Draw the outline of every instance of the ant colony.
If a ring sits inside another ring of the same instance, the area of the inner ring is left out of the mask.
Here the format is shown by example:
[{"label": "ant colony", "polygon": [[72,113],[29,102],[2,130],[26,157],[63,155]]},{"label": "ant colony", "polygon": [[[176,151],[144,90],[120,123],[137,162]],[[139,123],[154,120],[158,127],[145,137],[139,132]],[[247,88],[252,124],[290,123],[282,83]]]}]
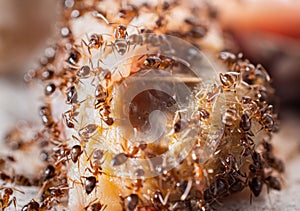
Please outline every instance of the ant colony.
[{"label": "ant colony", "polygon": [[[274,90],[270,85],[271,78],[261,65],[254,65],[242,56],[222,51],[224,44],[221,31],[216,27],[215,10],[208,4],[191,5],[177,1],[157,1],[160,3],[138,4],[110,1],[64,0],[61,14],[61,19],[56,25],[59,29],[40,61],[40,67],[27,73],[24,79],[31,84],[42,84],[44,88],[44,103],[39,112],[43,129],[31,138],[21,134],[30,128],[17,128],[8,133],[5,143],[17,152],[29,145],[38,143],[43,167],[42,173],[36,172],[32,178],[18,174],[8,174],[9,161],[6,157],[1,164],[1,180],[17,185],[38,186],[40,190],[36,198],[22,205],[22,210],[33,211],[62,209],[67,210],[136,210],[141,211],[176,210],[216,210],[225,197],[248,189],[250,196],[259,196],[263,188],[281,190],[280,177],[284,170],[283,163],[274,155],[271,140],[272,133],[278,130],[277,110],[272,106]],[[5,186],[1,187],[1,209],[19,204],[14,189]]]}]

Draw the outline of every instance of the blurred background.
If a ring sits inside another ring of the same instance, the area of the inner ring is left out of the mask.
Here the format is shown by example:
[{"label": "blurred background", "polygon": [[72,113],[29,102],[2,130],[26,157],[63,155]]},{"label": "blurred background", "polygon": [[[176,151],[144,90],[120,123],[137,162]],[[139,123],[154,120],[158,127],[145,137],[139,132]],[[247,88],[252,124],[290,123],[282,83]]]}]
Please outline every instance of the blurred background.
[{"label": "blurred background", "polygon": [[[277,93],[281,100],[281,108],[285,110],[293,109],[296,113],[300,104],[300,27],[300,2],[291,0],[232,0],[225,3],[218,1],[214,1],[214,5],[217,10],[217,18],[227,35],[233,43],[234,48],[229,47],[230,50],[236,53],[241,52],[254,63],[259,63],[263,64],[272,76]],[[15,80],[22,79],[24,73],[38,59],[46,45],[46,39],[53,33],[60,9],[56,1],[22,0],[0,0],[0,77],[13,79]]]},{"label": "blurred background", "polygon": [[[280,115],[282,123],[281,131],[275,137],[275,143],[281,151],[282,156],[287,163],[286,178],[286,187],[284,194],[277,194],[273,195],[279,201],[281,208],[276,210],[300,210],[300,199],[298,191],[300,184],[300,134],[299,128],[300,118],[299,112],[300,102],[300,1],[286,0],[233,0],[231,1],[213,1],[217,11],[216,17],[230,41],[227,49],[236,53],[243,52],[245,58],[249,59],[254,63],[261,63],[269,72],[272,78],[276,93],[280,100]],[[53,34],[60,9],[56,0],[0,0],[0,131],[1,138],[11,126],[18,124],[19,120],[38,122],[38,107],[40,100],[40,95],[44,92],[37,89],[30,89],[23,84],[24,73],[39,59],[47,43],[47,38]],[[240,206],[229,203],[231,207]],[[249,204],[248,198],[245,204]]]},{"label": "blurred background", "polygon": [[56,1],[50,1],[26,0],[22,1],[14,0],[0,0],[0,71],[2,76],[12,75],[25,70],[24,65],[27,65],[37,53],[41,44],[45,45],[45,40],[53,31],[55,21],[58,15],[58,11],[56,7]]}]

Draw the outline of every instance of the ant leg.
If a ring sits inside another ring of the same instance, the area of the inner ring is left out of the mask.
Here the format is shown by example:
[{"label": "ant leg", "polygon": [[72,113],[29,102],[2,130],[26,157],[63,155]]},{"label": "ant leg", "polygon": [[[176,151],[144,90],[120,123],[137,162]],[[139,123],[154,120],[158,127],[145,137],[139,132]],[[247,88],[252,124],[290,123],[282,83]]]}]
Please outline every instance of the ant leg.
[{"label": "ant leg", "polygon": [[252,205],[252,191],[250,194],[250,211],[252,211],[253,210]]},{"label": "ant leg", "polygon": [[78,158],[77,163],[78,172],[80,172],[80,158]]},{"label": "ant leg", "polygon": [[64,157],[60,159],[53,164],[56,166],[62,162],[65,161],[69,160],[65,157]]},{"label": "ant leg", "polygon": [[112,51],[115,57],[116,60],[117,58],[115,51],[116,49],[115,43],[111,43],[112,49]]},{"label": "ant leg", "polygon": [[82,185],[84,184],[81,179],[82,175],[80,178],[80,182],[71,178],[68,176],[67,175],[67,179],[71,181],[72,182],[72,186],[70,187],[69,188],[69,189],[73,189],[75,187],[74,184],[80,185],[84,186]]},{"label": "ant leg", "polygon": [[44,182],[42,186],[36,195],[37,196],[33,198],[41,198],[42,196],[42,192],[43,194],[44,189],[48,184],[49,183],[47,179],[46,182]]},{"label": "ant leg", "polygon": [[17,207],[16,209],[17,205],[16,198],[15,195],[12,200],[14,205],[15,211],[17,211]]},{"label": "ant leg", "polygon": [[[94,175],[96,171],[96,169],[94,173],[89,167],[86,167],[85,170],[85,172],[88,171],[92,174]],[[94,168],[94,167],[91,160],[90,161],[90,166],[93,170]]]},{"label": "ant leg", "polygon": [[95,11],[94,13],[93,11],[93,15],[97,18],[100,18],[101,19],[108,25],[112,24],[104,17],[104,15],[97,11]]},{"label": "ant leg", "polygon": [[[8,202],[7,206],[8,208],[11,204],[12,203],[13,203],[15,210],[16,211],[17,211],[17,207],[16,209],[17,206],[16,201],[16,197],[15,196]],[[3,208],[3,210],[4,210],[4,209]]]},{"label": "ant leg", "polygon": [[85,45],[86,46],[90,57],[92,56],[91,53],[90,48],[86,42],[82,39],[81,42],[81,46],[83,50],[83,45]]},{"label": "ant leg", "polygon": [[103,211],[109,206],[106,204],[104,205],[102,210],[99,211]]},{"label": "ant leg", "polygon": [[91,153],[88,157],[86,161],[89,161],[91,158],[96,149],[97,148],[94,148]]}]

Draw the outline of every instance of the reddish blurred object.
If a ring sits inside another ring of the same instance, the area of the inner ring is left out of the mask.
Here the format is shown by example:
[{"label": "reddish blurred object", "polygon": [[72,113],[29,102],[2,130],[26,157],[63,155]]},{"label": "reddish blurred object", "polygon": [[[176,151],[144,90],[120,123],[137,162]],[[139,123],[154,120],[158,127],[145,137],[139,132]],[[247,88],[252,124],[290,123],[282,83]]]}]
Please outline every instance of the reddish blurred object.
[{"label": "reddish blurred object", "polygon": [[28,60],[41,44],[45,42],[45,38],[51,33],[52,25],[55,21],[55,17],[57,16],[57,1],[24,0],[21,1],[17,0],[8,0],[10,1],[0,0],[0,75],[7,74],[13,74],[17,71],[24,69],[23,65],[27,63],[28,65]]}]

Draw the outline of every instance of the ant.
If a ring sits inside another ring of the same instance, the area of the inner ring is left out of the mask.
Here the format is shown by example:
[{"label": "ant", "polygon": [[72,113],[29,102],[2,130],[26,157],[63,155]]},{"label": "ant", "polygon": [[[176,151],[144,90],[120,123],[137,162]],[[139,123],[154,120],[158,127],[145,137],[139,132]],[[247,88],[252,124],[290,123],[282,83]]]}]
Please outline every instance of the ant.
[{"label": "ant", "polygon": [[40,108],[40,114],[42,121],[44,125],[44,126],[49,127],[51,127],[54,123],[54,122],[51,112],[51,108],[49,104]]},{"label": "ant", "polygon": [[116,40],[119,39],[124,39],[128,37],[127,28],[127,26],[123,24],[121,24],[117,26],[114,30],[114,37]]},{"label": "ant", "polygon": [[92,201],[85,207],[84,206],[84,211],[104,211],[107,207],[107,205],[102,204],[99,199],[96,199]]},{"label": "ant", "polygon": [[263,187],[263,181],[265,177],[265,174],[263,168],[263,162],[261,156],[258,152],[254,151],[253,151],[251,155],[253,162],[253,163],[249,165],[249,171],[250,169],[249,175],[247,180],[250,178],[249,182],[248,180],[248,185],[251,191],[250,199],[250,203],[252,203],[252,192],[256,198],[257,197],[260,195]]},{"label": "ant", "polygon": [[[250,188],[251,192],[251,193],[253,193],[255,197],[258,197],[260,194],[262,190],[263,184],[263,180],[262,182],[261,178],[257,177],[253,177],[249,182],[248,184]],[[252,194],[251,195],[250,199],[252,202]]]},{"label": "ant", "polygon": [[244,114],[242,114],[240,123],[240,127],[244,132],[245,130],[245,132],[250,130],[251,126],[251,119],[245,112]]},{"label": "ant", "polygon": [[254,141],[249,137],[250,136],[246,134],[245,136],[240,139],[240,144],[243,148],[243,150],[241,154],[242,156],[246,157],[251,154],[251,150],[252,152],[254,145]]},{"label": "ant", "polygon": [[243,175],[239,172],[241,171],[232,171],[228,173],[228,181],[230,193],[234,193],[242,191],[246,186],[246,184],[241,178],[241,177],[245,177],[245,175]]},{"label": "ant", "polygon": [[[113,118],[110,117],[110,110],[109,101],[111,101],[112,100],[107,97],[109,96],[107,88],[105,88],[100,82],[96,87],[95,92],[94,107],[95,109],[99,109],[99,115],[100,115],[102,120],[109,126],[111,126],[114,122]],[[108,70],[103,70],[101,73],[102,77],[106,82],[106,86],[108,86],[108,84],[111,79],[111,72]]]},{"label": "ant", "polygon": [[52,155],[56,161],[55,166],[57,166],[59,162],[60,163],[64,161],[66,161],[66,159],[65,158],[69,156],[70,152],[70,150],[67,145],[68,144],[60,144],[56,147],[54,147],[52,148],[53,154],[54,155]]},{"label": "ant", "polygon": [[103,158],[104,154],[104,152],[100,149],[95,149],[91,154],[89,158],[87,159],[89,160],[92,154],[94,160],[99,161]]},{"label": "ant", "polygon": [[102,80],[105,80],[106,84],[105,84],[107,89],[107,86],[108,88],[109,83],[111,80],[112,75],[110,70],[106,69],[102,69],[101,73],[100,71],[100,78],[101,76]]},{"label": "ant", "polygon": [[275,123],[274,119],[272,115],[267,113],[264,113],[261,118],[260,123],[262,124],[263,128],[267,130],[268,131],[273,131],[273,130],[275,127]]},{"label": "ant", "polygon": [[68,90],[66,90],[67,98],[66,103],[69,104],[74,104],[78,103],[78,96],[77,91],[74,85],[72,86],[66,89]]},{"label": "ant", "polygon": [[75,145],[71,148],[69,156],[69,160],[70,158],[74,164],[75,163],[79,161],[78,160],[80,156],[83,152],[83,151],[80,145]]},{"label": "ant", "polygon": [[191,27],[189,31],[183,34],[183,36],[190,38],[196,39],[205,37],[205,34],[206,36],[208,30],[207,27],[207,26],[199,24],[198,24],[196,20],[189,18],[187,19],[185,19],[185,23],[187,23]]},{"label": "ant", "polygon": [[67,61],[68,63],[72,65],[76,65],[78,62],[81,56],[81,54],[75,49],[73,49],[70,53],[68,58]]},{"label": "ant", "polygon": [[220,86],[218,86],[214,84],[213,90],[212,92],[208,92],[206,98],[207,102],[212,102],[221,92],[222,94],[222,87]]},{"label": "ant", "polygon": [[16,185],[29,186],[38,186],[38,182],[36,178],[35,179],[33,178],[29,178],[23,175],[19,174],[18,174],[14,176],[15,183]]},{"label": "ant", "polygon": [[72,105],[73,109],[72,107],[71,111],[68,111],[70,116],[72,113],[73,115],[77,115],[76,110],[80,105],[80,104],[84,102],[86,100],[83,100],[79,102],[78,99],[78,93],[76,88],[73,84],[67,88],[65,92],[67,97],[66,101],[64,102],[67,104]]},{"label": "ant", "polygon": [[[80,182],[72,179],[70,177],[69,180],[73,182],[73,186],[75,182],[75,184],[79,184],[83,186],[85,191],[87,195],[91,194],[95,188],[98,181],[96,177],[94,176],[80,176]],[[84,181],[81,180],[84,178]]]},{"label": "ant", "polygon": [[239,73],[235,72],[228,72],[224,74],[222,73],[219,74],[219,77],[222,84],[225,88],[229,88],[236,85],[237,80]]},{"label": "ant", "polygon": [[179,119],[180,120],[176,121],[173,127],[173,129],[174,133],[178,133],[185,129],[187,126],[187,122],[183,121],[185,120]]},{"label": "ant", "polygon": [[46,81],[54,78],[55,73],[54,70],[53,70],[49,68],[45,68],[47,69],[43,69],[41,73],[38,74],[42,81]]},{"label": "ant", "polygon": [[226,180],[222,178],[216,178],[214,182],[211,185],[209,189],[210,193],[214,195],[214,197],[219,198],[221,198],[228,194],[229,186]]},{"label": "ant", "polygon": [[156,190],[153,194],[151,198],[151,201],[155,208],[156,207],[161,209],[164,208],[167,204],[169,199],[170,193],[170,192],[169,190],[164,198],[163,195],[161,191],[160,190]]},{"label": "ant", "polygon": [[[142,179],[136,179],[132,181],[132,188],[128,188],[130,189],[134,188],[132,189],[136,192],[140,191],[143,186],[143,184],[144,180]],[[135,172],[135,176],[144,176],[144,172],[143,169],[137,169]]]},{"label": "ant", "polygon": [[93,124],[87,124],[87,125],[83,127],[78,131],[78,135],[84,140],[85,140],[89,139],[96,130],[97,130],[98,126],[99,125]]},{"label": "ant", "polygon": [[137,194],[131,194],[125,197],[119,196],[122,202],[122,206],[124,210],[133,211],[135,210],[139,202],[139,198]]},{"label": "ant", "polygon": [[111,162],[111,166],[118,166],[124,164],[127,160],[129,158],[134,158],[136,154],[140,151],[140,148],[142,151],[142,147],[141,144],[138,148],[138,146],[133,146],[128,149],[124,149],[126,148],[122,145],[122,149],[125,151],[127,151],[126,153],[122,152],[123,153],[118,153],[118,154],[114,156]]},{"label": "ant", "polygon": [[135,6],[131,4],[127,4],[127,5],[119,10],[119,14],[118,14],[120,18],[127,20],[128,22],[132,20],[134,17],[138,16],[138,8]]},{"label": "ant", "polygon": [[1,171],[0,172],[0,179],[5,182],[11,182],[15,179],[13,178],[9,175]]},{"label": "ant", "polygon": [[257,81],[262,82],[258,80],[264,81],[265,82],[270,82],[271,79],[265,68],[260,64],[258,64],[255,69],[255,71],[256,69],[255,74],[257,78]]},{"label": "ant", "polygon": [[268,192],[269,192],[269,188],[276,190],[279,190],[277,191],[281,190],[281,185],[279,181],[276,177],[272,176],[269,176],[264,179],[266,180],[264,180],[268,188]]},{"label": "ant", "polygon": [[49,96],[55,92],[56,88],[55,84],[52,83],[48,84],[45,88],[45,95],[48,96]]},{"label": "ant", "polygon": [[153,28],[154,31],[157,31],[161,33],[166,33],[167,31],[168,18],[170,14],[170,12],[177,4],[176,0],[171,3],[165,1],[155,6],[154,11],[157,17],[157,18],[154,23],[156,23],[155,24]]},{"label": "ant", "polygon": [[56,170],[54,166],[49,164],[45,169],[43,173],[43,181],[46,181],[54,177],[55,176],[56,176],[55,170],[56,172]]},{"label": "ant", "polygon": [[222,123],[226,125],[227,126],[232,126],[235,122],[237,119],[237,112],[235,108],[231,107],[232,108],[227,109],[223,116],[222,117]]},{"label": "ant", "polygon": [[53,207],[53,203],[59,204],[61,203],[60,200],[65,194],[65,191],[69,189],[69,187],[65,187],[60,185],[61,186],[52,187],[48,188],[48,190],[50,193],[50,195],[43,199],[43,201],[40,206],[40,210],[48,210],[52,208]]},{"label": "ant", "polygon": [[260,85],[270,81],[270,77],[262,65],[258,65],[255,67],[254,65],[250,64],[248,64],[245,68],[246,72],[245,70],[242,75],[243,83],[246,85],[252,85],[257,84],[255,85]]},{"label": "ant", "polygon": [[42,211],[42,208],[41,210],[40,206],[38,202],[36,202],[33,198],[29,203],[24,206],[23,207],[21,210],[22,211]]},{"label": "ant", "polygon": [[72,110],[69,110],[63,113],[62,116],[63,119],[65,124],[68,128],[74,128],[75,125],[74,124],[73,120],[77,122],[75,118],[73,117],[75,117],[80,113],[73,110],[75,109],[70,109]]},{"label": "ant", "polygon": [[87,176],[89,177],[84,177],[85,179],[84,186],[85,190],[88,195],[93,191],[96,186],[97,181],[96,177],[92,176]]},{"label": "ant", "polygon": [[109,126],[113,125],[114,121],[115,120],[111,117],[110,116],[111,110],[110,112],[110,107],[106,102],[102,104],[101,105],[101,106],[99,110],[99,114],[104,122]]},{"label": "ant", "polygon": [[65,153],[65,151],[63,151],[63,155],[62,158],[58,159],[55,164],[56,165],[57,165],[62,162],[70,160],[75,164],[76,163],[78,163],[78,170],[79,168],[79,158],[84,151],[80,145],[74,145],[71,149],[67,149]]},{"label": "ant", "polygon": [[228,154],[228,156],[227,154],[224,160],[222,158],[221,161],[222,165],[225,169],[224,173],[233,172],[231,171],[235,172],[239,171],[238,170],[236,159],[232,154]]},{"label": "ant", "polygon": [[111,166],[118,166],[123,164],[127,161],[128,157],[128,155],[124,153],[120,153],[115,156],[113,158],[111,162]]},{"label": "ant", "polygon": [[[213,182],[212,183],[203,193],[203,196],[204,204],[200,206],[203,207],[209,206],[207,207],[209,207],[215,203],[221,204],[220,203],[218,200],[220,198],[227,196],[229,191],[229,185],[225,179],[223,178],[214,178]],[[209,208],[208,210],[210,210]],[[206,211],[206,208],[205,209]]]},{"label": "ant", "polygon": [[176,64],[175,60],[164,56],[158,56],[152,55],[154,56],[150,56],[145,59],[143,65],[149,68],[154,68],[164,70],[168,68],[172,69]]},{"label": "ant", "polygon": [[253,116],[258,113],[258,106],[257,104],[251,97],[247,96],[243,96],[240,102],[241,102],[244,108],[245,105],[244,112],[246,114],[252,114],[252,116]]},{"label": "ant", "polygon": [[105,42],[102,34],[92,34],[89,39],[88,43],[86,43],[82,38],[82,43],[87,47],[89,54],[90,56],[91,54],[91,49],[97,49],[101,48],[101,47],[106,45],[106,42]]},{"label": "ant", "polygon": [[[96,176],[99,174],[101,175],[103,174],[101,165],[104,163],[104,160],[101,159],[105,156],[104,155],[103,151],[99,149],[95,149],[88,158],[87,160],[90,160],[90,165],[91,169],[89,168],[87,166],[86,170],[90,171],[90,174],[91,173]],[[92,163],[91,159],[91,155],[92,156],[94,161]],[[90,169],[94,170],[95,171],[91,171],[92,170]]]},{"label": "ant", "polygon": [[[115,28],[114,29],[114,33],[113,31],[114,37],[115,39],[126,38],[127,38],[128,35],[127,30],[127,26],[124,24],[120,24]],[[94,16],[103,20],[107,25],[114,24],[114,23],[109,22],[100,12],[96,11],[93,14]]]},{"label": "ant", "polygon": [[96,176],[101,175],[104,173],[102,170],[101,164],[103,163],[98,160],[95,161],[97,162],[92,162],[90,159],[90,168],[87,167],[86,170],[87,170],[91,173]]},{"label": "ant", "polygon": [[107,89],[106,89],[99,83],[96,88],[95,93],[95,100],[94,105],[95,109],[99,109],[104,102],[106,101],[108,94]]},{"label": "ant", "polygon": [[[112,47],[115,48],[119,55],[120,54],[122,56],[127,52],[129,51],[130,47],[130,45],[131,41],[127,31],[127,26],[123,24],[119,24],[114,30],[114,36],[115,40],[112,44]],[[138,34],[140,34],[140,30],[135,26],[133,27],[137,28]]]},{"label": "ant", "polygon": [[200,121],[204,121],[208,119],[210,117],[210,113],[205,109],[201,108],[198,109],[199,117]]},{"label": "ant", "polygon": [[262,155],[267,164],[268,165],[270,166],[280,173],[283,173],[284,171],[284,167],[283,162],[279,159],[275,158],[274,154],[273,153],[273,149],[272,145],[268,142],[264,140],[263,143],[264,150]]},{"label": "ant", "polygon": [[[49,134],[55,138],[55,139],[59,139],[60,131],[57,125],[57,123],[55,123],[53,118],[52,115],[50,104],[48,104],[46,105],[41,107],[39,111],[40,116],[42,120],[43,125],[48,129]],[[46,132],[46,130],[42,131],[45,132]]]},{"label": "ant", "polygon": [[231,64],[237,61],[237,58],[235,54],[225,51],[224,51],[220,53],[219,56],[220,59],[229,64],[231,63]]},{"label": "ant", "polygon": [[86,78],[90,77],[91,73],[91,68],[87,65],[85,65],[83,66],[77,70],[76,75],[80,78]]},{"label": "ant", "polygon": [[123,56],[125,53],[129,51],[130,45],[130,40],[126,38],[127,39],[123,38],[119,38],[117,39],[113,42],[113,46],[116,50],[118,53],[119,54]]},{"label": "ant", "polygon": [[13,189],[23,194],[26,194],[22,191],[14,188],[1,187],[0,190],[4,190],[4,192],[1,197],[0,200],[0,206],[1,210],[5,210],[7,208],[12,204],[10,203],[13,203],[16,210],[16,198],[14,195],[11,199],[11,195],[12,196],[14,192]]},{"label": "ant", "polygon": [[[113,37],[115,40],[113,43],[112,41],[113,53],[115,48],[120,55],[123,55],[129,50],[130,44],[129,36],[127,30],[127,26],[124,24],[118,24],[116,28],[115,26],[114,28]],[[117,24],[118,23],[112,23],[107,20],[101,13],[97,12],[95,12],[94,15],[95,16],[104,20],[107,25],[113,24]],[[139,31],[138,29],[138,33],[140,33]]]}]

